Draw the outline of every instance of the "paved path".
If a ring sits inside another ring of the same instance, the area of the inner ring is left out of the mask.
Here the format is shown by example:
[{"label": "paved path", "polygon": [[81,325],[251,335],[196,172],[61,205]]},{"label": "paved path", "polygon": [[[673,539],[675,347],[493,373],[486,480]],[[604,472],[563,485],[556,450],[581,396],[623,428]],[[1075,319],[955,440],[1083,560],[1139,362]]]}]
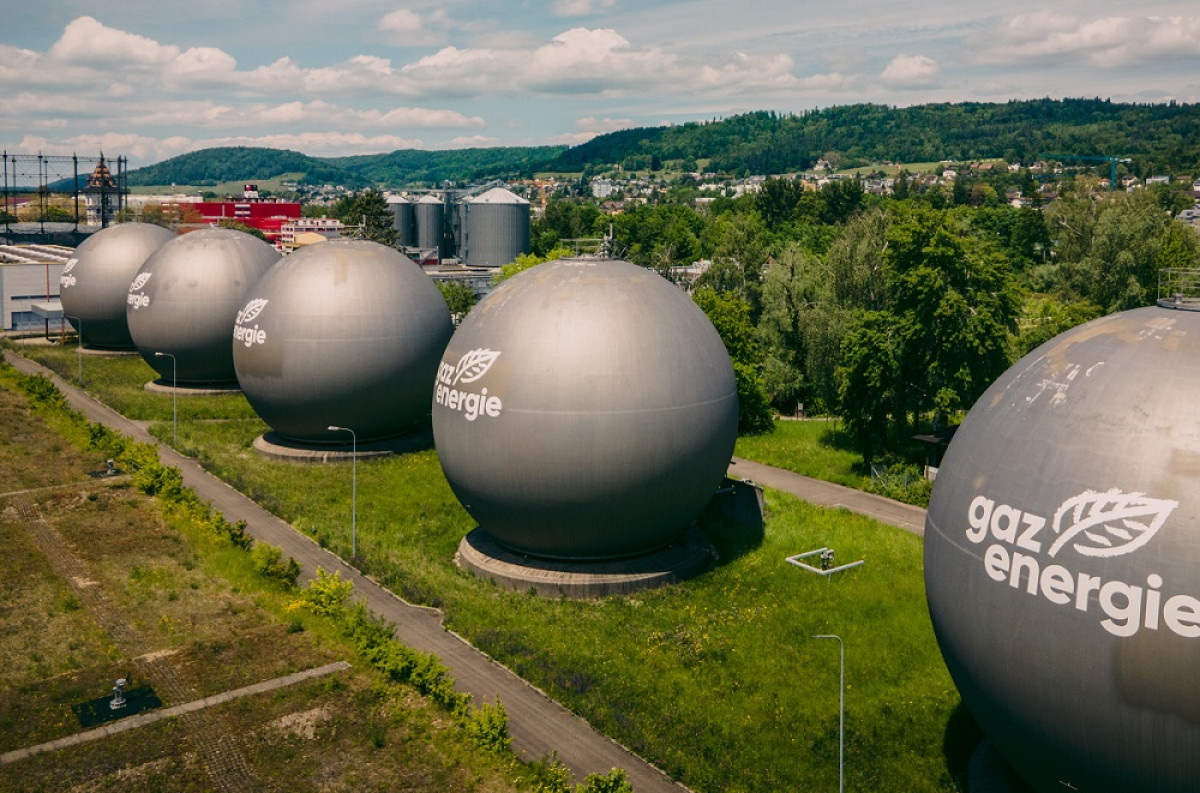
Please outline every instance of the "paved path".
[{"label": "paved path", "polygon": [[[180,468],[184,481],[231,522],[246,520],[248,533],[257,540],[278,546],[301,565],[301,581],[312,579],[318,566],[353,582],[357,594],[372,611],[396,625],[396,637],[409,647],[438,656],[454,677],[457,689],[472,695],[476,701],[501,699],[508,714],[513,749],[525,760],[539,760],[556,750],[559,759],[580,779],[592,772],[606,773],[613,768],[624,768],[636,793],[678,792],[686,789],[671,780],[660,771],[599,732],[504,667],[441,626],[441,611],[408,604],[340,559],[201,468],[196,461],[183,456],[166,446],[158,445],[159,458],[166,464]],[[70,406],[92,421],[100,423],[139,441],[157,444],[156,440],[142,427],[101,404],[40,365],[5,350],[5,359],[21,372],[48,376],[65,395]]]},{"label": "paved path", "polygon": [[737,479],[748,480],[789,493],[811,503],[824,506],[844,508],[923,536],[925,523],[926,510],[920,507],[905,504],[874,494],[815,479],[741,458],[735,457],[729,469],[729,475]]},{"label": "paved path", "polygon": [[51,751],[100,739],[125,731],[220,704],[235,699],[275,690],[317,677],[350,668],[350,663],[339,661],[324,666],[261,682],[164,709],[149,711],[106,724],[95,729],[73,734],[53,741],[0,754],[0,763],[9,763],[47,751]]}]

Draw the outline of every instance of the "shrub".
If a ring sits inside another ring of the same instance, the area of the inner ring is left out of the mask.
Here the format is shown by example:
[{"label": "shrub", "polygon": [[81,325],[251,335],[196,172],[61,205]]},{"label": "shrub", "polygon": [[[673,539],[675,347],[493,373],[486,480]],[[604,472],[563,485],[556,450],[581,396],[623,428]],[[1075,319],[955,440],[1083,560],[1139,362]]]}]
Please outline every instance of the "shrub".
[{"label": "shrub", "polygon": [[499,753],[508,749],[511,741],[508,731],[508,720],[506,710],[498,698],[494,704],[485,703],[474,709],[464,722],[464,727],[467,735],[477,745],[487,751]]},{"label": "shrub", "polygon": [[299,576],[300,570],[299,565],[294,558],[290,557],[284,563],[282,548],[266,543],[256,543],[250,553],[256,570],[265,577],[279,581],[289,587],[294,586]]}]

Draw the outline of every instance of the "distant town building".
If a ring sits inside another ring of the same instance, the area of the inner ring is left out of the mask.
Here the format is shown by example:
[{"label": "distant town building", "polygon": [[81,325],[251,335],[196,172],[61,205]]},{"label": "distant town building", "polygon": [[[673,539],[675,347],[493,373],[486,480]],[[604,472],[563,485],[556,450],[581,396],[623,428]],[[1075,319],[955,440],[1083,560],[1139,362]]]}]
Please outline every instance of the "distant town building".
[{"label": "distant town building", "polygon": [[275,247],[284,254],[288,254],[303,246],[340,238],[345,230],[344,224],[336,218],[302,218],[286,221],[281,225],[278,238],[275,242]]},{"label": "distant town building", "polygon": [[112,174],[102,154],[85,186],[80,191],[85,203],[87,225],[104,227],[114,220],[124,202],[124,197],[128,192],[122,181]]}]

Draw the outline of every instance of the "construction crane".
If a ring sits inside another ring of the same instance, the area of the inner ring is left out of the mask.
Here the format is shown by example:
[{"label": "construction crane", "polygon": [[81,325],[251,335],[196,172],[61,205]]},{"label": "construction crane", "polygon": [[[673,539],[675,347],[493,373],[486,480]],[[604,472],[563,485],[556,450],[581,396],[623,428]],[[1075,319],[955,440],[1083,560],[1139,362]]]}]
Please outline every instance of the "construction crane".
[{"label": "construction crane", "polygon": [[1116,167],[1117,163],[1129,163],[1131,158],[1121,158],[1113,156],[1089,155],[1047,154],[1038,153],[1038,158],[1044,160],[1075,160],[1091,162],[1107,162],[1110,166],[1110,191],[1116,190]]}]

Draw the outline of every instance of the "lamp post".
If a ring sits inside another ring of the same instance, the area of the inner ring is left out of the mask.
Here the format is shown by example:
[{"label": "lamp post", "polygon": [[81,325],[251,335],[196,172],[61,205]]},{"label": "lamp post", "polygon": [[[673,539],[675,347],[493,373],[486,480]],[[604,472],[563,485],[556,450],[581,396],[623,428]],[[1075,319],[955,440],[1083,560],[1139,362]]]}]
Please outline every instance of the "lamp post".
[{"label": "lamp post", "polygon": [[169,357],[172,361],[172,387],[173,441],[172,445],[177,447],[177,375],[176,356],[170,353],[154,352],[155,357]]},{"label": "lamp post", "polygon": [[356,451],[357,439],[355,431],[350,428],[330,425],[327,430],[334,432],[344,431],[350,433],[352,437],[352,556],[352,560],[357,558],[356,543],[356,467],[357,453]]},{"label": "lamp post", "polygon": [[74,320],[78,323],[77,344],[78,372],[78,380],[81,387],[83,386],[82,348],[82,318],[69,316],[64,314],[63,316],[69,320]]},{"label": "lamp post", "polygon": [[839,793],[843,793],[844,789],[844,703],[845,681],[845,658],[844,643],[840,636],[834,635],[813,635],[813,639],[836,639],[839,643],[840,666],[839,695]]}]

